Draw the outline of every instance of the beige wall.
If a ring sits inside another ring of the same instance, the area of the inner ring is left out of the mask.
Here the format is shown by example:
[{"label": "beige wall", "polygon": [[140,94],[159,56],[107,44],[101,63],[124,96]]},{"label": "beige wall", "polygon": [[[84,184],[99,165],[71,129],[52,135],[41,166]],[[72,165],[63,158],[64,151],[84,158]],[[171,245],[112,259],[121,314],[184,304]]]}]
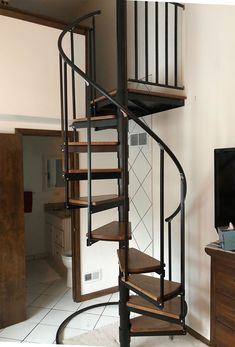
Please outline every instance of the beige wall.
[{"label": "beige wall", "polygon": [[[205,337],[209,339],[210,325],[210,260],[204,249],[206,244],[217,239],[217,235],[214,226],[213,149],[220,147],[234,147],[235,143],[234,136],[234,126],[235,122],[233,102],[234,98],[235,54],[235,39],[234,35],[235,27],[235,6],[186,5],[185,16],[185,82],[187,99],[185,108],[163,113],[157,117],[153,117],[154,129],[160,136],[172,149],[181,162],[185,170],[188,182],[188,191],[186,205],[186,295],[189,307],[189,312],[187,318],[187,324]],[[171,183],[176,181],[174,172],[168,176],[169,181],[165,185],[170,187],[167,196],[177,202],[178,192]],[[166,210],[170,210],[170,203],[167,203]]]}]

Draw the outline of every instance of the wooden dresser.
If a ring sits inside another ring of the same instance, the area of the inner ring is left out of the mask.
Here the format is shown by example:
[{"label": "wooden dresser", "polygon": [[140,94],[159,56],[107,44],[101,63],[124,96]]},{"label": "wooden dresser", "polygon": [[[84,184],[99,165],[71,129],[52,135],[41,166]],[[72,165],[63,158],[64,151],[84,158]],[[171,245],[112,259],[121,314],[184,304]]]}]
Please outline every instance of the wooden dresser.
[{"label": "wooden dresser", "polygon": [[235,347],[235,252],[225,251],[214,244],[210,244],[205,249],[206,253],[211,257],[211,347]]}]

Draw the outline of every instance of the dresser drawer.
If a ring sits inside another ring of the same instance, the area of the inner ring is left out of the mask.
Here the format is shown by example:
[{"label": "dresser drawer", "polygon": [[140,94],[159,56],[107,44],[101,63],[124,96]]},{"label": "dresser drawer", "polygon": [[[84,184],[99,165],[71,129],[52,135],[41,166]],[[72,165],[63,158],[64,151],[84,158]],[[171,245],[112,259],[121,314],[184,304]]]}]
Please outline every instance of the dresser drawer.
[{"label": "dresser drawer", "polygon": [[218,347],[231,347],[235,346],[235,331],[234,331],[231,329],[218,322],[216,322],[215,331],[215,342],[213,345],[213,346]]},{"label": "dresser drawer", "polygon": [[218,263],[216,264],[215,275],[215,286],[216,292],[225,293],[233,298],[234,298],[235,290],[235,273],[234,269],[222,264]]},{"label": "dresser drawer", "polygon": [[235,330],[235,299],[232,299],[224,295],[217,293],[216,292],[215,301],[216,305],[215,306],[215,311],[216,319],[227,326]]}]

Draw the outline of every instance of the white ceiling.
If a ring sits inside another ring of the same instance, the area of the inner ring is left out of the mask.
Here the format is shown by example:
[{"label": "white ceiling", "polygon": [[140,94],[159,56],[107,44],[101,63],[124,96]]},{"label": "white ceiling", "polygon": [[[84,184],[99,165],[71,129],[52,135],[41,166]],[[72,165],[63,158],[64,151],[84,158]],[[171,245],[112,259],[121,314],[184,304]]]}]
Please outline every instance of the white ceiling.
[{"label": "white ceiling", "polygon": [[65,21],[71,21],[79,16],[79,8],[87,0],[8,0],[9,7],[18,8],[16,9],[24,10],[36,14],[47,16],[53,18],[59,19]]}]

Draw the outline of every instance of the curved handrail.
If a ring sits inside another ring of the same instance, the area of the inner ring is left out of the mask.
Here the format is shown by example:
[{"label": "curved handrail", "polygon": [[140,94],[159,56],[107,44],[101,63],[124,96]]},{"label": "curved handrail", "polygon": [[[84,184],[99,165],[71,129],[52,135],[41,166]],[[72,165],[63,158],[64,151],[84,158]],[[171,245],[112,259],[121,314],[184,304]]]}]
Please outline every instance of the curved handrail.
[{"label": "curved handrail", "polygon": [[[94,81],[89,78],[83,71],[68,58],[64,51],[62,47],[62,41],[65,35],[79,25],[83,21],[93,17],[102,13],[100,10],[97,10],[81,17],[80,17],[67,26],[65,28],[60,35],[58,41],[58,45],[59,53],[66,63],[84,79],[88,85],[90,85],[93,87],[109,100],[122,112],[123,116],[132,119],[136,123],[152,137],[159,145],[170,157],[172,159],[180,174],[182,185],[183,191],[182,193],[183,201],[185,200],[187,191],[187,186],[186,177],[183,169],[180,163],[174,154],[166,144],[161,140],[159,136],[155,133],[142,121],[132,112],[121,104],[99,85]],[[174,217],[181,211],[182,199],[174,212],[164,220],[167,222],[171,222]]]}]

